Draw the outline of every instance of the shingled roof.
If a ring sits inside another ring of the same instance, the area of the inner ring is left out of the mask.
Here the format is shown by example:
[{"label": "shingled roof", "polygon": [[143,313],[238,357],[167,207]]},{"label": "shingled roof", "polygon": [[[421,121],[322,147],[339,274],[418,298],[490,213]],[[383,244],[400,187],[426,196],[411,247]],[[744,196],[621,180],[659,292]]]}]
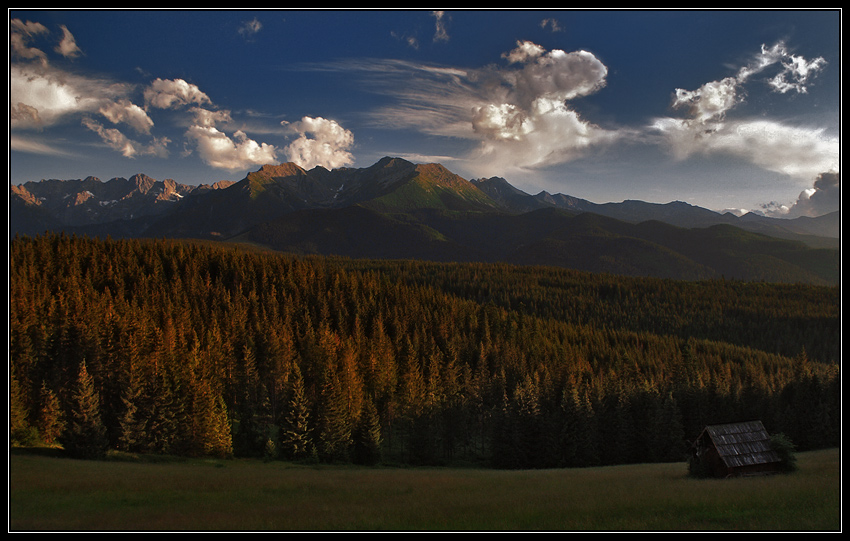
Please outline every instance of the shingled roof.
[{"label": "shingled roof", "polygon": [[770,437],[760,420],[728,424],[707,426],[704,432],[710,439],[724,465],[728,468],[737,468],[779,462],[780,458],[771,446]]}]

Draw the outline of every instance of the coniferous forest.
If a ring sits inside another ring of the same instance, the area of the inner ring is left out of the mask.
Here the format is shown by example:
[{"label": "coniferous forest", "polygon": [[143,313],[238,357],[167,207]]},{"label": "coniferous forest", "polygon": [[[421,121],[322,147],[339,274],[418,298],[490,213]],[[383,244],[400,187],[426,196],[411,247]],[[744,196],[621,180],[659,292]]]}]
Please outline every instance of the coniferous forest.
[{"label": "coniferous forest", "polygon": [[101,458],[108,450],[184,456],[257,457],[364,464],[479,465],[500,468],[544,468],[686,460],[688,444],[708,424],[760,418],[770,433],[783,433],[801,450],[838,446],[840,426],[840,288],[721,280],[679,281],[586,273],[561,268],[475,263],[460,264],[290,256],[229,245],[169,240],[105,240],[58,234],[15,238],[10,242],[10,428],[13,441],[60,443],[72,456]]}]

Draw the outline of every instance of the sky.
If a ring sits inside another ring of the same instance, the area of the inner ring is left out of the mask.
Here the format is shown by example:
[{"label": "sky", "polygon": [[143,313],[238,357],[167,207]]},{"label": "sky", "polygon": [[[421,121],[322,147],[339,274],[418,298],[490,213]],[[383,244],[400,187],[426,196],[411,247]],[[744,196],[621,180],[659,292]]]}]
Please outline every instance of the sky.
[{"label": "sky", "polygon": [[660,203],[681,201],[715,210],[751,211],[778,217],[815,216],[839,209],[841,10],[445,10],[23,10],[9,9],[9,174],[12,185],[44,179],[127,178],[137,173],[190,185],[240,179],[268,163],[294,162],[305,168],[368,167],[387,155],[422,163],[438,162],[468,180],[500,176],[527,193],[562,193],[600,203],[637,199]]}]

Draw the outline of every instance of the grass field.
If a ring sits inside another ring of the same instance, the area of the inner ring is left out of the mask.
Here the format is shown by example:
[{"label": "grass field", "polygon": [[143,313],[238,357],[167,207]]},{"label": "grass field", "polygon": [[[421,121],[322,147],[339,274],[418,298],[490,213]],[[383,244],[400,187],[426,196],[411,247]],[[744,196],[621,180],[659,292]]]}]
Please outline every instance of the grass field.
[{"label": "grass field", "polygon": [[176,462],[83,461],[13,452],[9,458],[9,531],[118,530],[122,531],[177,530],[383,531],[388,530],[421,531],[639,531],[722,530],[839,531],[841,526],[839,449],[797,454],[798,471],[793,474],[722,480],[700,480],[687,478],[685,463],[649,464],[580,469],[509,471],[474,469],[408,469],[302,466],[282,462],[197,460]]}]

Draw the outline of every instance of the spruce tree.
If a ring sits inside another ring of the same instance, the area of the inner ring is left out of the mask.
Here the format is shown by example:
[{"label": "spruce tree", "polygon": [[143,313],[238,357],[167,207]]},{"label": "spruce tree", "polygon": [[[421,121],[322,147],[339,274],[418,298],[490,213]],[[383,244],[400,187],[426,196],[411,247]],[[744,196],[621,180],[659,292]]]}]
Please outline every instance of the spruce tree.
[{"label": "spruce tree", "polygon": [[99,459],[105,456],[108,445],[105,427],[102,423],[100,409],[100,400],[94,385],[94,380],[87,370],[84,360],[80,365],[76,386],[72,394],[68,422],[61,441],[64,448],[69,455],[76,458],[91,459]]},{"label": "spruce tree", "polygon": [[42,441],[47,444],[52,444],[58,441],[64,429],[65,424],[62,415],[60,401],[54,392],[43,382],[40,396],[41,402],[38,414],[37,427]]},{"label": "spruce tree", "polygon": [[289,380],[287,384],[287,401],[284,405],[284,410],[279,425],[279,442],[278,451],[281,458],[293,460],[300,460],[309,457],[312,453],[312,446],[308,403],[305,396],[303,380],[298,363],[293,363]]},{"label": "spruce tree", "polygon": [[381,458],[381,430],[379,416],[372,400],[366,399],[359,418],[355,433],[353,452],[353,460],[356,464],[365,465],[374,465],[380,462]]},{"label": "spruce tree", "polygon": [[131,375],[125,384],[120,398],[123,408],[119,418],[118,448],[123,451],[130,452],[140,452],[144,450],[144,418],[139,411],[139,407],[142,401],[142,387],[137,377]]},{"label": "spruce tree", "polygon": [[10,431],[10,442],[21,445],[28,445],[33,443],[35,433],[28,420],[27,410],[24,395],[24,390],[20,385],[13,369],[10,378],[10,396],[9,409]]},{"label": "spruce tree", "polygon": [[325,462],[346,462],[350,460],[350,448],[353,442],[351,421],[347,407],[346,397],[341,390],[339,379],[332,371],[328,369],[319,399],[317,418],[317,430],[316,443],[319,459]]}]

